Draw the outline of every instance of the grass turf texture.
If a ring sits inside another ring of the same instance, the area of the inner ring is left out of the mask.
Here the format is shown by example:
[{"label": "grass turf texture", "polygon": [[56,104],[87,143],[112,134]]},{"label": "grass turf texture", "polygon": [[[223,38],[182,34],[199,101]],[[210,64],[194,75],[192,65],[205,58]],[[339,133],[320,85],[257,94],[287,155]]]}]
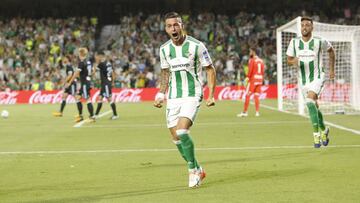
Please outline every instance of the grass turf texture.
[{"label": "grass turf texture", "polygon": [[[187,166],[172,143],[165,125],[164,110],[152,107],[152,103],[117,104],[120,120],[109,121],[110,114],[100,119],[95,123],[87,123],[79,128],[74,128],[73,117],[76,111],[76,105],[68,105],[62,118],[53,118],[51,112],[58,109],[60,105],[28,105],[0,106],[0,110],[7,109],[10,113],[9,119],[0,119],[0,202],[77,202],[228,202],[357,202],[360,198],[360,161],[360,136],[346,131],[331,128],[330,148],[312,149],[312,133],[310,121],[305,118],[262,108],[260,117],[254,117],[253,106],[250,106],[249,118],[237,118],[236,114],[242,110],[242,103],[231,101],[217,102],[215,108],[208,108],[202,105],[195,124],[191,130],[191,134],[198,149],[196,153],[198,159],[209,175],[200,189],[187,189]],[[325,120],[360,131],[360,116],[341,115],[325,116]],[[33,152],[28,154],[9,154],[3,152]],[[269,100],[262,103],[275,106],[275,101]],[[102,112],[110,110],[106,103]]]}]

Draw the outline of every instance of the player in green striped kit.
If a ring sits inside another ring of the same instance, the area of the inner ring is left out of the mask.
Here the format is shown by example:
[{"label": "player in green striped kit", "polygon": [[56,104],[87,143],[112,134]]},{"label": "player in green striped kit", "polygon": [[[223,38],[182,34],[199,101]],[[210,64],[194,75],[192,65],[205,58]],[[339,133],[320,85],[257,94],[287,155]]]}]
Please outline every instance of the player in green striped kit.
[{"label": "player in green striped kit", "polygon": [[165,29],[170,38],[170,40],[163,44],[160,48],[160,58],[161,68],[160,89],[155,98],[154,107],[161,108],[164,102],[167,91],[167,105],[166,110],[167,126],[169,129],[173,140],[182,156],[188,164],[189,174],[189,187],[191,188],[199,186],[205,177],[205,171],[199,164],[195,156],[194,144],[190,135],[189,129],[193,124],[203,97],[201,78],[202,67],[206,67],[207,81],[209,89],[209,97],[206,102],[207,106],[215,106],[214,94],[216,74],[211,59],[207,50],[203,43],[185,34],[184,27],[180,15],[174,12],[170,12],[165,15]]},{"label": "player in green striped kit", "polygon": [[320,145],[327,146],[329,142],[329,128],[325,126],[322,113],[319,109],[319,106],[317,102],[319,96],[323,88],[325,81],[325,77],[324,68],[322,64],[322,52],[327,51],[329,55],[329,63],[330,73],[329,78],[332,80],[335,76],[334,70],[335,58],[335,52],[331,44],[326,40],[322,38],[314,36],[312,35],[313,27],[313,22],[311,18],[307,17],[301,17],[301,37],[294,38],[291,40],[286,53],[287,55],[287,64],[299,67],[300,75],[300,79],[302,86],[302,92],[305,99],[313,129],[314,143],[314,147],[319,149]]}]

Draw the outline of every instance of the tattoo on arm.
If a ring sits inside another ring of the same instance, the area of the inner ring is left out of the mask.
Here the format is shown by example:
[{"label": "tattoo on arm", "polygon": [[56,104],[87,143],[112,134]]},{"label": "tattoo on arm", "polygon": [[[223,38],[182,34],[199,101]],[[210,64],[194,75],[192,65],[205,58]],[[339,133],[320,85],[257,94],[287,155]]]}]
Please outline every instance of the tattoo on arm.
[{"label": "tattoo on arm", "polygon": [[169,69],[163,69],[161,70],[160,79],[160,92],[165,94],[168,86],[170,73]]}]

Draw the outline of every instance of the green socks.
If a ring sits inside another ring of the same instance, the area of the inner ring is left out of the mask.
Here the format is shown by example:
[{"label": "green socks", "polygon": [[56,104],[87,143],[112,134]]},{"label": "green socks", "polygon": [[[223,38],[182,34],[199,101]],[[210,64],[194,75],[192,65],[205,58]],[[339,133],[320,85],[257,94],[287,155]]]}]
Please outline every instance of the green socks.
[{"label": "green socks", "polygon": [[181,129],[176,131],[177,135],[180,139],[181,143],[180,145],[176,144],[180,153],[188,163],[188,168],[191,169],[197,168],[199,167],[197,162],[195,158],[194,144],[189,134],[189,131],[185,129]]},{"label": "green socks", "polygon": [[185,156],[184,151],[181,144],[182,143],[181,140],[173,140],[173,141],[181,155],[186,162],[187,160]]},{"label": "green socks", "polygon": [[324,131],[325,130],[325,126],[323,118],[323,116],[320,110],[318,108],[318,113],[319,123],[319,127],[321,131]]},{"label": "green socks", "polygon": [[306,104],[308,109],[310,118],[313,128],[313,132],[319,132],[319,117],[318,110],[314,101],[308,98],[306,100]]}]

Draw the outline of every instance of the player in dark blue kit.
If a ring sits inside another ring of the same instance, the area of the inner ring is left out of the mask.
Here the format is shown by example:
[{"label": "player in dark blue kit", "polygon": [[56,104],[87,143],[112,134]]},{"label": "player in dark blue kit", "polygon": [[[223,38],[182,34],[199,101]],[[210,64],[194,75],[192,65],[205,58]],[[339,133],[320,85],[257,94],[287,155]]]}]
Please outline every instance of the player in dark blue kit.
[{"label": "player in dark blue kit", "polygon": [[93,65],[89,57],[88,56],[88,50],[85,48],[80,48],[79,51],[79,62],[78,67],[70,81],[66,84],[69,86],[75,79],[75,78],[79,77],[81,85],[79,90],[76,96],[77,105],[79,114],[74,121],[79,122],[83,120],[82,111],[82,107],[81,98],[84,98],[86,100],[89,113],[89,117],[90,121],[91,122],[95,121],[94,116],[93,110],[93,106],[91,102],[90,92],[91,88],[91,79],[93,71]]},{"label": "player in dark blue kit", "polygon": [[101,87],[100,94],[98,99],[97,110],[96,108],[95,118],[97,117],[102,107],[102,102],[104,97],[109,102],[113,112],[113,116],[110,118],[113,120],[118,119],[118,116],[116,110],[116,106],[112,98],[112,86],[114,86],[115,73],[114,73],[111,61],[107,58],[106,54],[102,51],[96,56],[96,60],[95,60],[97,65],[95,65],[96,69],[100,71]]},{"label": "player in dark blue kit", "polygon": [[[72,78],[74,74],[74,70],[71,63],[69,56],[65,56],[62,60],[62,65],[66,70],[66,74],[65,85],[63,86],[67,86],[64,91],[62,98],[62,100],[59,112],[55,112],[52,114],[56,117],[61,117],[63,116],[63,112],[66,104],[66,100],[69,95],[76,96],[76,90],[77,92],[76,85],[76,80],[75,80],[70,83],[69,82]],[[68,85],[67,87],[68,82],[71,85]]]}]

